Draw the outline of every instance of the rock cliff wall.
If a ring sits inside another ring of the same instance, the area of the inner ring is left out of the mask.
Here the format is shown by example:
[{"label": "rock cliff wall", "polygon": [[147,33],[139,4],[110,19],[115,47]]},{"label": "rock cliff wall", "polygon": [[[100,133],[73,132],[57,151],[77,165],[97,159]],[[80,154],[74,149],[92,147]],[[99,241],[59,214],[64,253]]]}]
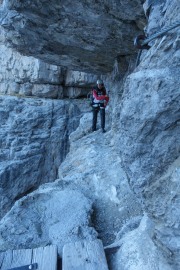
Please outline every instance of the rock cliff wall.
[{"label": "rock cliff wall", "polygon": [[[180,29],[176,28],[165,35],[151,42],[151,48],[143,53],[139,66],[134,71],[127,79],[124,86],[124,90],[122,102],[120,106],[120,112],[115,119],[114,124],[114,130],[122,161],[123,167],[127,173],[129,179],[130,185],[142,202],[144,208],[155,223],[155,227],[153,237],[155,243],[160,246],[162,251],[168,259],[170,264],[175,266],[175,270],[179,268],[179,221],[179,183],[180,179],[179,170],[180,138],[180,127],[179,123],[180,115],[180,93],[179,70],[180,56],[179,51],[180,47],[179,38]],[[149,23],[146,30],[150,35],[155,32],[176,22],[180,21],[179,13],[180,7],[180,3],[176,1],[157,2],[147,1],[145,7],[148,7]]]},{"label": "rock cliff wall", "polygon": [[27,96],[32,96],[44,98],[48,98],[59,99],[66,98],[85,97],[89,91],[89,87],[92,86],[97,79],[97,75],[87,74],[83,72],[79,72],[68,70],[67,68],[49,64],[41,60],[37,59],[33,57],[29,57],[22,55],[15,50],[9,47],[5,41],[5,34],[3,28],[1,28],[0,37],[0,52],[1,50],[0,59],[1,64],[0,69],[0,94],[10,95]]},{"label": "rock cliff wall", "polygon": [[38,187],[41,183],[50,182],[56,179],[59,165],[64,159],[69,149],[69,134],[78,126],[80,118],[83,112],[83,103],[80,107],[76,101],[59,101],[38,99],[0,96],[1,107],[0,112],[1,119],[0,160],[0,188],[1,200],[0,204],[1,208],[1,217],[7,211],[14,201]]},{"label": "rock cliff wall", "polygon": [[[73,21],[70,12],[72,8],[67,0],[60,10],[58,3],[51,2],[51,7],[44,1],[43,7],[40,0],[35,7],[34,2],[27,2],[27,11],[21,2],[3,1],[1,5],[1,24],[4,28],[0,46],[4,54],[0,56],[3,64],[1,71],[1,129],[0,189],[1,199],[0,250],[41,246],[53,243],[58,246],[59,257],[62,255],[62,248],[65,243],[82,239],[91,240],[98,237],[103,240],[110,269],[136,270],[178,270],[180,266],[180,240],[179,200],[180,162],[179,158],[180,148],[180,91],[179,72],[180,54],[179,27],[152,41],[149,49],[142,52],[139,65],[135,68],[136,51],[132,46],[132,38],[138,34],[144,23],[143,7],[148,23],[144,31],[149,35],[180,20],[180,4],[178,0],[155,1],[147,0],[142,7],[142,1],[120,1],[119,6],[116,1],[107,1],[102,5],[101,1],[89,2],[79,1],[73,14],[77,18]],[[106,113],[107,119],[107,134],[101,134],[100,130],[90,133],[92,115],[85,99],[72,100],[62,99],[68,97],[83,97],[97,78],[99,71],[111,97]],[[59,67],[55,64],[60,64],[79,70],[91,71],[92,75]],[[62,15],[61,24],[53,24],[52,19],[57,17],[57,12]],[[20,55],[15,49],[21,52],[38,57],[42,60]],[[101,42],[98,38],[100,28],[103,28]],[[37,96],[42,98],[25,98],[26,95]],[[68,39],[75,26],[78,30]],[[92,40],[92,28],[96,38]],[[52,182],[41,186],[37,187],[44,182]],[[22,46],[23,39],[27,47]],[[9,98],[9,94],[18,96]],[[50,19],[46,13],[53,15]],[[110,70],[114,72],[104,74]],[[46,15],[47,22],[43,21]]]},{"label": "rock cliff wall", "polygon": [[[179,182],[180,178],[179,171],[180,136],[180,126],[179,122],[180,116],[180,88],[179,73],[180,67],[179,40],[180,28],[178,27],[165,35],[151,42],[151,48],[142,55],[140,64],[131,75],[129,75],[125,83],[123,97],[119,117],[115,119],[119,124],[119,128],[115,129],[116,133],[117,142],[122,159],[123,167],[127,173],[131,187],[143,203],[144,208],[155,223],[155,229],[153,239],[161,248],[165,250],[170,264],[176,263],[175,269],[178,269],[179,262],[179,227],[180,223],[179,216],[179,193],[180,195]],[[179,1],[154,2],[148,9],[150,23],[147,25],[147,33],[152,33],[176,22],[180,21],[179,11],[180,5]]]},{"label": "rock cliff wall", "polygon": [[5,37],[8,42],[21,53],[28,55],[32,55],[49,63],[58,65],[71,67],[74,70],[81,70],[87,72],[97,73],[111,72],[115,57],[119,55],[134,54],[134,49],[132,41],[135,33],[139,33],[145,23],[142,5],[142,0],[126,1],[117,1],[117,0],[101,2],[102,1],[84,1],[84,0],[73,2],[71,0],[58,2],[53,0],[50,6],[49,1],[39,0],[29,1],[25,3],[17,1],[6,0],[1,3],[0,8],[0,23],[5,30]]}]

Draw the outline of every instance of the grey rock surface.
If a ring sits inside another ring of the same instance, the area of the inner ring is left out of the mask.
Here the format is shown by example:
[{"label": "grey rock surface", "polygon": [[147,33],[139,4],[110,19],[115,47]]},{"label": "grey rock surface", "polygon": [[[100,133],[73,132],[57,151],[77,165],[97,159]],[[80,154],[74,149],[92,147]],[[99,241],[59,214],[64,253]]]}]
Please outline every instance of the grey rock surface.
[{"label": "grey rock surface", "polygon": [[76,71],[71,70],[67,70],[65,78],[65,86],[68,87],[68,86],[75,87],[90,87],[94,84],[95,84],[98,78],[98,75],[96,75],[88,73]]},{"label": "grey rock surface", "polygon": [[67,186],[71,188],[79,190],[93,201],[94,211],[93,222],[95,227],[99,234],[99,237],[103,240],[104,244],[112,243],[120,229],[130,218],[141,215],[142,210],[139,202],[130,189],[126,175],[121,166],[121,161],[114,149],[114,145],[109,142],[112,135],[110,131],[103,135],[100,130],[93,132],[90,131],[92,117],[91,113],[84,115],[77,130],[70,135],[70,151],[64,161],[59,168],[59,180],[56,181],[61,185]]},{"label": "grey rock surface", "polygon": [[55,65],[51,65],[33,57],[28,57],[20,54],[13,49],[9,47],[5,44],[4,35],[1,27],[0,29],[1,30],[0,39],[0,63],[1,61],[0,70],[0,94],[12,95],[25,96],[34,96],[44,98],[51,98],[56,99],[69,98],[86,97],[92,86],[96,83],[97,75],[89,74],[82,72],[68,70],[64,68]]},{"label": "grey rock surface", "polygon": [[[142,204],[155,223],[157,240],[161,249],[166,248],[170,250],[171,256],[167,257],[173,269],[179,269],[180,265],[179,232],[180,227],[179,212],[179,206],[180,190],[179,181],[180,127],[179,123],[180,115],[180,86],[179,75],[180,65],[179,38],[180,28],[175,28],[165,35],[153,41],[149,50],[143,53],[140,64],[133,73],[129,75],[125,83],[122,103],[120,108],[119,119],[114,117],[115,126],[115,130],[118,134],[116,144],[119,148],[119,152],[122,158],[123,169],[127,172],[130,185],[136,194],[141,198]],[[153,18],[158,14],[156,24],[158,29],[176,22],[180,19],[179,13],[180,1],[167,1],[166,3],[159,1],[156,5],[152,7],[148,17]],[[150,23],[148,30],[151,33],[152,26]]]},{"label": "grey rock surface", "polygon": [[[73,194],[80,196],[83,200],[91,201],[93,210],[92,223],[105,245],[110,245],[109,250],[117,248],[115,254],[110,254],[110,269],[165,270],[180,270],[180,187],[179,183],[180,177],[180,92],[179,71],[180,55],[179,28],[174,29],[150,43],[151,49],[142,52],[139,65],[135,68],[134,48],[132,48],[132,37],[136,36],[143,24],[141,18],[142,11],[138,4],[142,2],[148,22],[145,32],[149,35],[180,20],[180,0],[146,1],[105,1],[102,5],[101,1],[72,2],[66,1],[59,10],[59,3],[52,2],[47,8],[47,0],[42,7],[41,2],[3,1],[0,12],[4,33],[1,44],[1,52],[7,53],[10,48],[4,47],[4,38],[16,49],[26,54],[38,57],[50,63],[38,66],[41,61],[28,58],[24,65],[19,54],[11,51],[11,56],[0,56],[2,61],[1,76],[1,93],[30,95],[29,93],[43,97],[59,98],[64,97],[82,97],[95,81],[98,75],[69,70],[64,73],[61,68],[55,65],[61,64],[73,69],[102,73],[113,69],[112,73],[101,76],[110,95],[110,100],[107,110],[107,133],[103,134],[98,131],[90,134],[92,115],[84,100],[72,101],[58,101],[35,99],[2,98],[0,139],[1,145],[1,205],[5,214],[11,205],[10,200],[17,200],[43,182],[54,181],[57,177],[57,169],[59,179],[44,187],[54,204],[49,206],[32,220],[32,232],[40,246],[54,240],[59,232],[54,225],[51,231],[51,237],[39,236],[39,227],[35,230],[36,218],[41,220],[40,225],[47,230],[51,227],[42,214],[56,208],[56,195],[72,197],[75,205],[76,201]],[[16,228],[22,223],[27,224],[27,216],[25,211],[21,212],[19,202],[28,200],[28,209],[30,216],[33,216],[31,208],[42,206],[39,190],[33,201],[31,195],[19,200],[1,222],[1,248],[15,247],[13,226],[9,221],[17,219]],[[27,231],[21,231],[27,236],[23,245],[34,244]],[[69,241],[74,241],[79,233],[78,224],[74,235]],[[21,92],[17,86],[15,78],[23,83]],[[138,227],[143,210],[149,216],[143,218]],[[85,236],[96,237],[91,229]],[[24,73],[15,61],[21,61]],[[53,87],[52,77],[58,88]],[[70,151],[66,157],[69,149],[69,138],[71,142]],[[44,134],[50,134],[48,138],[43,138]],[[22,45],[22,36],[24,41],[27,46]],[[46,77],[46,85],[41,85]],[[8,86],[8,77],[12,83]],[[10,227],[8,232],[4,224]],[[63,15],[58,22],[59,14]],[[62,112],[63,118],[58,118]],[[29,62],[29,69],[25,64]],[[17,213],[22,216],[18,219]],[[81,11],[86,7],[85,13]],[[68,236],[69,232],[61,238]],[[32,85],[35,90],[30,90]]]},{"label": "grey rock surface", "polygon": [[143,15],[142,0],[126,1],[123,0],[119,1],[115,0],[111,1],[86,1],[82,0],[73,2],[71,0],[58,2],[53,0],[49,6],[49,1],[35,0],[24,3],[17,1],[7,0],[2,3],[0,7],[0,24],[5,30],[5,37],[8,42],[21,53],[41,59],[46,62],[53,64],[70,67],[74,70],[79,70],[87,72],[102,73],[111,71],[114,63],[115,58],[119,55],[133,54],[135,50],[133,44],[134,36],[139,33],[143,29],[145,20]]},{"label": "grey rock surface", "polygon": [[138,228],[128,233],[115,245],[120,247],[118,251],[112,258],[113,258],[110,263],[112,269],[116,270],[120,269],[125,270],[141,270],[139,269],[148,270],[173,270],[172,266],[168,264],[162,254],[154,243],[153,235],[154,233],[154,225],[150,219],[145,215],[142,220]]},{"label": "grey rock surface", "polygon": [[0,127],[0,199],[1,217],[9,208],[14,201],[20,197],[38,187],[41,183],[50,182],[56,179],[59,165],[64,159],[69,149],[69,135],[78,125],[84,106],[83,102],[79,101],[51,100],[27,98],[0,96],[0,102],[1,106],[0,113],[0,118],[1,120]]},{"label": "grey rock surface", "polygon": [[74,98],[78,98],[87,97],[88,94],[91,90],[93,85],[94,86],[95,85],[98,78],[99,78],[98,75],[94,75],[94,74],[77,71],[67,70],[65,74],[64,83],[64,95],[65,97]]},{"label": "grey rock surface", "polygon": [[97,235],[96,231],[90,226],[90,219],[92,211],[92,204],[84,195],[77,191],[69,190],[62,190],[58,187],[49,184],[43,186],[38,190],[23,198],[18,201],[4,218],[0,222],[0,229],[1,233],[0,240],[0,250],[14,249],[31,248],[53,244],[58,246],[58,254],[62,257],[62,249],[65,244],[70,242],[74,242],[82,240],[92,240],[96,239]]},{"label": "grey rock surface", "polygon": [[60,67],[59,67],[45,63],[43,61],[36,59],[32,57],[22,56],[21,54],[10,48],[5,44],[3,32],[1,27],[0,46],[0,60],[1,64],[0,69],[0,93],[12,95],[33,96],[53,98],[62,97],[63,95],[63,90],[62,85],[64,78],[64,70]]}]

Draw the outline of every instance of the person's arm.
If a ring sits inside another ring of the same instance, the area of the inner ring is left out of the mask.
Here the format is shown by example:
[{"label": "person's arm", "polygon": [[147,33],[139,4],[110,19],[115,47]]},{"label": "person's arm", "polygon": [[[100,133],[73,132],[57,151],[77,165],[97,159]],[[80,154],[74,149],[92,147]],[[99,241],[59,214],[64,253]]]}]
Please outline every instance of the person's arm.
[{"label": "person's arm", "polygon": [[105,99],[107,103],[109,100],[109,98],[106,94]]},{"label": "person's arm", "polygon": [[109,101],[109,98],[106,94],[105,99],[104,106],[106,107]]}]

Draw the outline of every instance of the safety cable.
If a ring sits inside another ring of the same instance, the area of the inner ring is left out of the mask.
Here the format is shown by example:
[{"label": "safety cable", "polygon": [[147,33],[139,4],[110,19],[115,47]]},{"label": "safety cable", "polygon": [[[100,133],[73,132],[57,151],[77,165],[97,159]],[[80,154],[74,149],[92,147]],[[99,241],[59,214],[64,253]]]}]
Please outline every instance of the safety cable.
[{"label": "safety cable", "polygon": [[160,31],[149,37],[142,42],[142,46],[148,44],[149,42],[163,34],[164,34],[169,31],[179,26],[180,26],[180,21],[170,26],[165,28]]},{"label": "safety cable", "polygon": [[141,48],[138,52],[138,53],[135,66],[136,68],[139,64],[140,58],[142,53],[142,49]]},{"label": "safety cable", "polygon": [[148,44],[149,42],[158,37],[175,28],[179,26],[180,26],[180,21],[175,23],[170,26],[164,28],[160,31],[156,33],[149,37],[147,37],[144,35],[140,35],[136,37],[134,41],[134,46],[135,44],[136,48],[140,49],[138,53],[136,63],[136,67],[138,66],[141,54],[143,49],[148,49],[151,47]]}]

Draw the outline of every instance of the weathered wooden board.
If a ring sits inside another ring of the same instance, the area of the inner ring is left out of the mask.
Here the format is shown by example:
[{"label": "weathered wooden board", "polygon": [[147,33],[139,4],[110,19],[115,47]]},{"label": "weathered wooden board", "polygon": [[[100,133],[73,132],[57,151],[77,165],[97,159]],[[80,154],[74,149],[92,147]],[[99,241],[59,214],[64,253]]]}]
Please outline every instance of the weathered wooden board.
[{"label": "weathered wooden board", "polygon": [[0,253],[0,265],[1,267],[4,257],[4,253]]},{"label": "weathered wooden board", "polygon": [[48,246],[48,250],[47,247],[43,247],[36,249],[33,250],[33,258],[32,263],[38,263],[38,270],[57,270],[57,247],[53,245],[52,246]]},{"label": "weathered wooden board", "polygon": [[108,270],[108,268],[105,255],[103,246],[101,241],[100,240],[97,240],[93,241],[83,241],[72,243],[66,244],[63,248],[63,255],[62,262],[63,270]]},{"label": "weathered wooden board", "polygon": [[35,249],[31,249],[13,250],[9,250],[5,252],[0,253],[0,270],[5,270],[30,264],[35,263],[39,264],[38,265],[38,270],[57,270],[57,247],[55,246],[45,246],[47,247],[42,247]]}]

